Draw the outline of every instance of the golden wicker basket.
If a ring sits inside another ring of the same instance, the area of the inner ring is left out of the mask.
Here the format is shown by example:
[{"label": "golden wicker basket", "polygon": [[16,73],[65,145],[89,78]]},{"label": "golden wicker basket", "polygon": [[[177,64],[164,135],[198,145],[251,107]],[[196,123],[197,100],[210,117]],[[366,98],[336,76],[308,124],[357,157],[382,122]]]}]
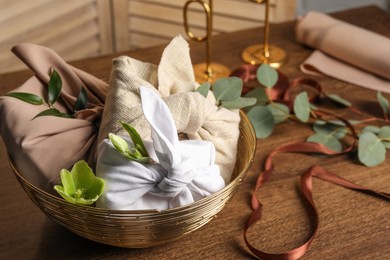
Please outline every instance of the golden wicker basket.
[{"label": "golden wicker basket", "polygon": [[119,247],[138,248],[153,246],[174,240],[199,228],[207,223],[220,212],[231,198],[244,177],[253,160],[256,149],[256,139],[253,127],[244,113],[240,112],[241,118],[237,160],[231,182],[224,188],[218,192],[186,206],[161,211],[145,210],[132,211],[126,210],[110,210],[86,206],[75,205],[67,202],[61,198],[52,195],[34,186],[21,175],[10,160],[12,168],[18,180],[33,202],[50,218],[74,233],[91,240],[102,243]]}]

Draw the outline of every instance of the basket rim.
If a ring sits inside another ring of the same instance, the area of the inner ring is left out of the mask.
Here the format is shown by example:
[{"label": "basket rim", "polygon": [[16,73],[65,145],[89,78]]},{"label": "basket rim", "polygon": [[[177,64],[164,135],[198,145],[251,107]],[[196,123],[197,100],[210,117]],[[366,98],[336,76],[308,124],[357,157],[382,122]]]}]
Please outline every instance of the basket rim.
[{"label": "basket rim", "polygon": [[48,199],[54,202],[67,207],[77,209],[81,209],[87,211],[104,215],[149,215],[167,215],[188,209],[194,209],[203,206],[204,202],[215,199],[220,199],[219,196],[223,193],[231,189],[235,186],[242,181],[242,179],[245,175],[251,166],[254,160],[255,155],[257,146],[255,131],[253,126],[244,112],[240,110],[240,118],[248,123],[250,135],[253,139],[252,145],[253,151],[250,155],[249,161],[243,168],[225,187],[218,191],[210,195],[199,200],[183,206],[179,207],[171,208],[163,210],[117,210],[107,209],[86,205],[73,204],[38,187],[33,184],[22,175],[17,168],[14,163],[9,153],[7,153],[9,163],[13,171],[18,179],[22,180],[24,184],[34,191],[44,196]]}]

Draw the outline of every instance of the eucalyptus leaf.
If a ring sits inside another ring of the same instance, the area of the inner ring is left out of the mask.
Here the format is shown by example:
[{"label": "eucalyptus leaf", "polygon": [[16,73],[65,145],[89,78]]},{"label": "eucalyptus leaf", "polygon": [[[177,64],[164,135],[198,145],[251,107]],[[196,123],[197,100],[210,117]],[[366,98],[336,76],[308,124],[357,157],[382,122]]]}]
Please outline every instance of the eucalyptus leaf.
[{"label": "eucalyptus leaf", "polygon": [[345,126],[341,126],[329,123],[322,124],[324,123],[321,121],[320,120],[319,124],[317,120],[313,125],[313,129],[316,133],[321,134],[332,136],[336,138],[336,139],[340,139],[344,137],[346,134],[348,130]]},{"label": "eucalyptus leaf", "polygon": [[379,127],[371,125],[369,125],[365,126],[362,130],[362,133],[367,132],[371,132],[375,134],[378,134],[379,133],[381,129]]},{"label": "eucalyptus leaf", "polygon": [[73,116],[65,113],[63,113],[58,110],[54,108],[50,108],[50,109],[45,110],[37,114],[33,119],[38,118],[36,117],[49,116],[54,116],[68,118],[74,118]]},{"label": "eucalyptus leaf", "polygon": [[379,132],[378,135],[378,136],[382,142],[386,149],[390,149],[390,126],[384,126],[382,127],[381,127]]},{"label": "eucalyptus leaf", "polygon": [[359,136],[358,149],[358,158],[360,162],[367,166],[372,167],[380,164],[385,160],[386,150],[384,145],[378,137],[374,134],[370,132],[365,132]]},{"label": "eucalyptus leaf", "polygon": [[310,106],[310,101],[309,103],[307,92],[301,92],[295,97],[293,109],[296,116],[299,120],[303,122],[307,122],[309,120],[310,116],[311,109]]},{"label": "eucalyptus leaf", "polygon": [[389,102],[383,95],[379,90],[377,93],[377,98],[378,102],[382,109],[383,113],[387,115],[388,113],[389,115]]},{"label": "eucalyptus leaf", "polygon": [[258,138],[265,138],[271,135],[275,125],[274,118],[271,112],[266,107],[262,106],[254,106],[248,111],[247,115],[255,130],[257,139]]},{"label": "eucalyptus leaf", "polygon": [[230,101],[221,101],[221,106],[226,108],[229,109],[239,109],[255,105],[257,101],[257,99],[256,98],[252,98],[238,97],[237,99]]},{"label": "eucalyptus leaf", "polygon": [[381,127],[378,133],[378,136],[379,138],[390,139],[390,126],[384,126],[382,127]]},{"label": "eucalyptus leaf", "polygon": [[209,92],[211,88],[211,84],[208,82],[206,82],[202,84],[194,91],[200,93],[202,96],[207,97],[208,93]]},{"label": "eucalyptus leaf", "polygon": [[341,152],[342,150],[342,145],[339,140],[332,135],[328,135],[320,133],[317,133],[308,137],[306,141],[309,142],[313,142],[320,143],[326,146],[332,150],[336,152]]},{"label": "eucalyptus leaf", "polygon": [[257,100],[256,105],[262,105],[260,106],[266,105],[269,101],[269,100],[268,96],[263,88],[258,87],[253,89],[247,93],[246,92],[245,97],[249,97],[256,98]]},{"label": "eucalyptus leaf", "polygon": [[231,77],[227,78],[222,78],[217,80],[213,85],[213,92],[217,101],[231,101],[236,99],[241,96],[243,84],[242,79],[237,77]]},{"label": "eucalyptus leaf", "polygon": [[79,111],[87,108],[88,106],[88,100],[87,93],[84,87],[81,87],[80,92],[77,99],[75,104],[74,111]]},{"label": "eucalyptus leaf", "polygon": [[271,103],[266,106],[270,111],[273,115],[275,124],[278,124],[283,122],[288,119],[290,115],[290,111],[288,107],[286,105],[279,103],[274,103],[276,102],[272,103]]},{"label": "eucalyptus leaf", "polygon": [[271,88],[277,83],[278,79],[278,74],[276,70],[269,65],[267,64],[263,64],[258,67],[256,75],[259,82],[259,83],[268,88]]},{"label": "eucalyptus leaf", "polygon": [[[346,125],[343,121],[339,120],[331,120],[327,122],[335,125],[343,126],[347,126]],[[357,120],[346,120],[352,125],[356,125],[361,123],[361,121]]]},{"label": "eucalyptus leaf", "polygon": [[40,105],[44,104],[44,100],[40,97],[34,94],[27,93],[21,92],[10,92],[4,95],[8,96],[13,97],[33,105]]},{"label": "eucalyptus leaf", "polygon": [[352,105],[352,103],[345,99],[335,94],[327,94],[327,98],[328,97],[335,102],[341,105],[348,107]]},{"label": "eucalyptus leaf", "polygon": [[81,160],[77,162],[76,161],[70,173],[67,169],[62,169],[60,173],[61,181],[61,185],[55,185],[54,188],[63,198],[69,202],[74,204],[91,205],[103,194],[105,186],[105,181],[102,179],[95,176],[92,170],[85,161]]},{"label": "eucalyptus leaf", "polygon": [[51,74],[48,86],[48,102],[51,106],[52,105],[56,102],[60,95],[62,87],[62,81],[60,76],[56,70],[53,70]]}]

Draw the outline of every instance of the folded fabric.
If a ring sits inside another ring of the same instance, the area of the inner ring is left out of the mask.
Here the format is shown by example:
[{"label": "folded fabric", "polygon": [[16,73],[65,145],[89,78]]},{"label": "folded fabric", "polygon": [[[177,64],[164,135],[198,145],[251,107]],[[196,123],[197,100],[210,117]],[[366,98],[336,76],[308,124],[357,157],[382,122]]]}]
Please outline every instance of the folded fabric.
[{"label": "folded fabric", "polygon": [[[106,189],[102,196],[97,202],[97,207],[119,210],[162,210],[186,205],[209,195],[223,188],[225,183],[220,175],[219,168],[214,162],[215,158],[215,147],[210,141],[190,140],[179,141],[176,127],[171,114],[167,106],[154,90],[147,88],[141,87],[140,92],[143,112],[151,128],[152,142],[145,142],[148,151],[154,162],[150,164],[142,164],[128,159],[118,152],[109,140],[105,139],[99,146],[96,175],[106,180]],[[134,146],[127,137],[129,148]]]},{"label": "folded fabric", "polygon": [[81,159],[93,159],[98,129],[96,125],[101,116],[107,89],[107,84],[91,75],[71,66],[65,62],[54,52],[48,48],[32,44],[21,44],[14,47],[12,51],[31,68],[35,75],[28,80],[21,86],[11,92],[25,92],[35,94],[43,97],[47,97],[47,86],[50,76],[50,71],[53,67],[62,78],[61,102],[57,102],[55,106],[62,112],[68,111],[73,108],[82,85],[86,89],[89,103],[88,108],[75,113],[75,118],[65,118],[53,116],[43,116],[32,120],[37,114],[47,109],[46,105],[36,106],[11,97],[5,96],[0,96],[0,134],[7,148],[8,153],[19,170],[29,181],[41,188],[51,190],[62,168],[71,168],[74,163]]},{"label": "folded fabric", "polygon": [[207,99],[194,91],[198,85],[195,80],[189,52],[188,44],[181,36],[174,38],[164,51],[159,66],[143,62],[124,56],[118,58],[113,61],[109,90],[99,132],[99,142],[106,138],[109,132],[121,135],[125,134],[118,123],[119,119],[129,123],[141,134],[144,139],[150,140],[151,136],[150,126],[143,116],[138,87],[143,86],[157,91],[167,104],[176,124],[178,132],[186,134],[189,139],[196,140],[207,140],[212,142],[216,149],[216,161],[227,184],[230,180],[236,160],[237,146],[239,134],[239,125],[240,119],[238,110],[233,111],[223,108],[219,108],[215,103],[215,99],[211,93]]},{"label": "folded fabric", "polygon": [[302,43],[316,49],[310,57],[301,64],[301,70],[306,73],[315,75],[322,74],[355,84],[369,88],[383,91],[390,92],[390,61],[388,58],[390,55],[390,39],[386,37],[359,27],[336,19],[324,14],[316,12],[310,12],[297,22],[296,33],[297,40]]}]

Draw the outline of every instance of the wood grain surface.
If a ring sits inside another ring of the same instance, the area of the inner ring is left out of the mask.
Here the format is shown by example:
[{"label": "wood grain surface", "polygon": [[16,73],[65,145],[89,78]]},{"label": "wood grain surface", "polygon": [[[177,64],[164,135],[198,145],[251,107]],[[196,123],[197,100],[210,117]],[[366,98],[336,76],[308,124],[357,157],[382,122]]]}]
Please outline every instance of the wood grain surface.
[{"label": "wood grain surface", "polygon": [[[230,202],[216,218],[200,229],[181,238],[175,242],[151,248],[141,249],[117,248],[99,244],[77,236],[53,222],[40,211],[29,199],[17,182],[8,164],[5,147],[2,141],[0,147],[0,259],[253,259],[242,238],[243,226],[250,212],[249,200],[257,176],[268,153],[277,146],[292,141],[302,141],[312,131],[308,128],[291,122],[277,126],[271,138],[259,140],[255,161],[238,191]],[[390,192],[390,157],[382,165],[372,168],[364,167],[348,155],[329,158],[295,154],[277,155],[275,159],[276,169],[271,179],[261,190],[258,195],[264,206],[262,220],[249,230],[249,239],[257,248],[269,252],[283,252],[300,245],[314,232],[310,222],[313,215],[302,201],[302,196],[299,189],[299,177],[306,169],[315,164],[320,165],[349,180],[374,189]],[[309,251],[302,259],[390,259],[390,203],[361,193],[352,191],[318,180],[314,180],[314,199],[319,209],[320,223],[318,234]],[[258,43],[263,39],[261,27],[239,32],[220,35],[213,38],[212,47],[212,61],[220,62],[233,69],[243,65],[239,54],[248,45]],[[280,69],[291,78],[303,75],[297,66],[313,51],[295,42],[294,31],[295,23],[290,22],[271,26],[271,42],[284,48],[289,56],[288,63]],[[324,77],[317,78],[326,91],[336,93],[351,100],[355,106],[374,115],[379,115],[379,107],[375,104],[376,92]],[[390,37],[390,14],[371,6],[333,14],[338,18]],[[111,59],[121,54],[113,55],[73,62],[73,65],[103,79],[108,79],[111,67]],[[15,73],[0,75],[0,95],[22,84],[32,73],[24,71]],[[162,46],[133,52],[121,53],[143,61],[158,63],[164,46]],[[203,61],[204,53],[204,45],[191,43],[191,55],[194,63]]]}]

